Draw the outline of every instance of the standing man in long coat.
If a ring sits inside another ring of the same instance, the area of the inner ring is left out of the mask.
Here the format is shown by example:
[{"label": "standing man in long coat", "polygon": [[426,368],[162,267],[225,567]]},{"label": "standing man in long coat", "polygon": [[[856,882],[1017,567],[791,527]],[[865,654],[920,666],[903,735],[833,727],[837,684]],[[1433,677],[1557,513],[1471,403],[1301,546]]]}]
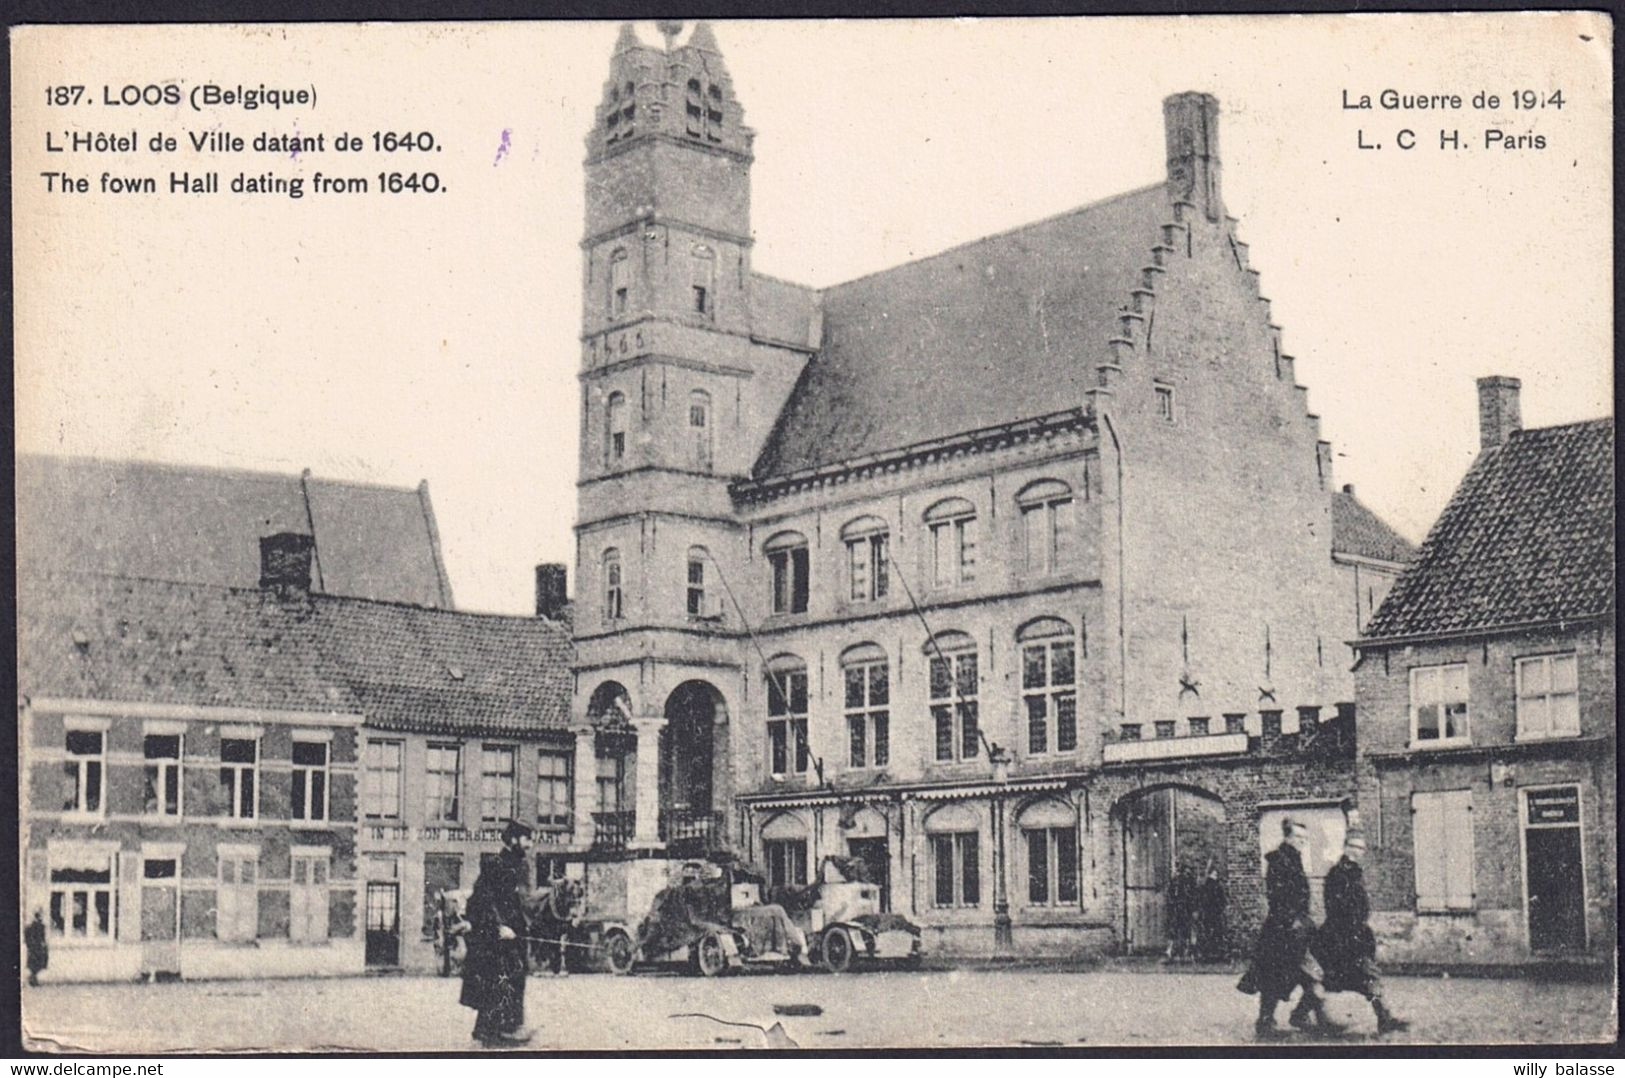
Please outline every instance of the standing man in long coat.
[{"label": "standing man in long coat", "polygon": [[1283,843],[1266,857],[1267,916],[1259,934],[1253,964],[1240,986],[1247,991],[1257,990],[1261,998],[1255,1029],[1259,1038],[1276,1035],[1275,1005],[1288,999],[1296,988],[1302,987],[1303,995],[1289,1017],[1294,1028],[1311,1029],[1311,1015],[1317,1021],[1320,1032],[1336,1033],[1344,1028],[1326,1015],[1320,990],[1321,968],[1309,950],[1314,926],[1309,916],[1310,891],[1301,856],[1308,843],[1307,826],[1289,817],[1283,821]]},{"label": "standing man in long coat", "polygon": [[1376,945],[1374,934],[1369,925],[1369,903],[1360,862],[1366,850],[1366,840],[1362,831],[1355,829],[1346,834],[1342,858],[1329,871],[1325,881],[1326,920],[1315,936],[1312,951],[1324,967],[1326,991],[1354,991],[1368,998],[1378,1021],[1379,1033],[1399,1032],[1409,1028],[1409,1023],[1394,1016],[1383,999],[1380,971],[1375,959]]},{"label": "standing man in long coat", "polygon": [[472,1037],[490,1047],[517,1046],[528,1042],[533,1034],[523,1028],[524,994],[528,976],[526,956],[528,928],[524,905],[526,882],[526,851],[532,839],[532,828],[511,820],[502,832],[503,850],[477,879],[464,912],[469,924],[460,1003],[478,1011]]},{"label": "standing man in long coat", "polygon": [[25,927],[24,940],[27,957],[28,981],[31,986],[38,986],[38,974],[48,967],[49,951],[46,926],[43,922],[41,912],[35,909],[32,921]]}]

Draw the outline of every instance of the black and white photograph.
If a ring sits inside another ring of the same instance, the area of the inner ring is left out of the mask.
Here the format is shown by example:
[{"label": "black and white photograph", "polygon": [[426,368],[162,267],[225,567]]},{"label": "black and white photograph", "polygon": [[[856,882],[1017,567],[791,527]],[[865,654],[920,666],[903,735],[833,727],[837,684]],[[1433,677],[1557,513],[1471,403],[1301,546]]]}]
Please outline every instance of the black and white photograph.
[{"label": "black and white photograph", "polygon": [[1488,1045],[1523,1060],[1618,1042],[1612,19],[1577,13],[15,25],[10,28],[13,241],[18,1051],[25,1055],[439,1054],[1191,1050],[1395,1055]]}]

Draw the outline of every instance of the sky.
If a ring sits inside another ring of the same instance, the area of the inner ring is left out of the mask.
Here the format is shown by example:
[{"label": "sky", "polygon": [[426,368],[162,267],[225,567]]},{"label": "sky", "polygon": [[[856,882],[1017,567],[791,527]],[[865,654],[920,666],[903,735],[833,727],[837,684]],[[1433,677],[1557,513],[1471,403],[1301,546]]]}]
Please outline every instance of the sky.
[{"label": "sky", "polygon": [[[536,562],[573,562],[584,147],[619,26],[612,22],[186,27],[36,27],[13,32],[17,450],[125,457],[430,487],[453,591],[463,609],[530,612]],[[1611,29],[1601,16],[1571,15],[1284,16],[713,23],[756,144],[752,175],[753,269],[822,287],[1157,181],[1165,173],[1161,98],[1191,88],[1220,98],[1221,190],[1334,454],[1335,477],[1412,540],[1420,540],[1477,452],[1475,377],[1518,376],[1527,427],[1612,414]],[[100,87],[205,84],[315,88],[315,106],[288,110],[104,105]],[[326,134],[327,150],[300,155],[190,153],[186,132]],[[375,177],[381,171],[434,171],[443,191],[399,194],[308,194],[317,174]],[[219,194],[102,194],[100,177],[216,171]],[[48,153],[72,131],[177,135],[181,152]],[[429,131],[440,150],[412,154],[338,153],[334,136]],[[1439,112],[1380,108],[1385,87],[1407,94],[1461,94],[1463,108]],[[304,176],[306,196],[230,193],[232,178]],[[47,107],[46,86],[84,84],[96,105]],[[1487,129],[1544,138],[1541,150],[1485,148]],[[47,192],[40,172],[60,170],[91,181],[87,194]],[[1511,109],[1517,89],[1536,90],[1545,108]],[[1462,150],[1437,149],[1440,128],[1459,131]],[[1471,106],[1480,91],[1503,98],[1496,110]],[[1416,132],[1416,150],[1394,147],[1401,128]],[[1368,93],[1377,108],[1344,108]]]}]

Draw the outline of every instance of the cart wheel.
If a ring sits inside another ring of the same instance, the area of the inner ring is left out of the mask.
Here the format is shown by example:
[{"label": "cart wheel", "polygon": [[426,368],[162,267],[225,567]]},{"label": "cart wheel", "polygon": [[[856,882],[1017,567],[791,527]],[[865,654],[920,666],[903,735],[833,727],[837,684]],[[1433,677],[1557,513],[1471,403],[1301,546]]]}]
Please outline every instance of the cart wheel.
[{"label": "cart wheel", "polygon": [[854,952],[854,947],[851,937],[844,928],[832,927],[824,933],[821,947],[823,966],[832,973],[844,973],[850,968]]},{"label": "cart wheel", "polygon": [[720,936],[715,931],[707,933],[692,946],[692,963],[694,971],[702,977],[716,977],[726,969],[727,963],[725,950]]},{"label": "cart wheel", "polygon": [[636,959],[636,948],[628,933],[616,927],[605,934],[603,946],[612,974],[625,975],[632,972]]}]

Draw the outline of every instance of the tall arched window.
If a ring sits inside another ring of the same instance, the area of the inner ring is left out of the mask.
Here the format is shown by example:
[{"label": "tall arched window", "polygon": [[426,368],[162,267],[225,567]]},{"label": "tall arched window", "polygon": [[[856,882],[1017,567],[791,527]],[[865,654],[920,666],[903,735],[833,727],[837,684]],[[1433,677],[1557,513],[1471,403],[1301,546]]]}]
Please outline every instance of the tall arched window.
[{"label": "tall arched window", "polygon": [[712,434],[713,422],[711,396],[703,390],[696,390],[690,393],[688,416],[688,426],[691,442],[691,464],[697,470],[710,471],[713,463]]},{"label": "tall arched window", "polygon": [[1025,625],[1018,631],[1017,638],[1022,657],[1022,695],[1028,722],[1028,755],[1037,755],[1052,752],[1073,752],[1077,747],[1076,688],[1076,635],[1070,623],[1054,618],[1040,618]]},{"label": "tall arched window", "polygon": [[931,585],[938,588],[952,588],[975,580],[976,514],[974,506],[964,498],[947,498],[933,505],[925,514],[925,521],[929,530],[932,565]]},{"label": "tall arched window", "polygon": [[808,691],[807,667],[804,661],[794,655],[780,655],[769,661],[766,671],[768,703],[767,739],[771,774],[778,776],[806,774],[810,760],[807,736]]},{"label": "tall arched window", "polygon": [[797,532],[787,531],[775,534],[763,545],[771,571],[771,609],[774,614],[805,613],[808,607],[809,577],[808,545],[805,536]]},{"label": "tall arched window", "polygon": [[603,552],[601,575],[604,600],[603,610],[605,622],[612,622],[623,618],[622,564],[619,551],[615,548],[608,548]]},{"label": "tall arched window", "polygon": [[847,649],[840,657],[844,689],[844,711],[848,727],[849,766],[853,768],[884,767],[889,763],[889,663],[885,652],[878,645],[867,643]]},{"label": "tall arched window", "polygon": [[625,315],[629,308],[630,272],[630,263],[626,249],[617,248],[610,257],[608,309],[612,318],[618,318]]},{"label": "tall arched window", "polygon": [[929,698],[934,730],[935,758],[939,763],[974,759],[981,753],[978,711],[979,674],[975,640],[963,632],[937,633],[925,646],[929,676]]},{"label": "tall arched window", "polygon": [[1037,480],[1021,490],[1016,499],[1022,522],[1024,565],[1029,573],[1048,574],[1071,566],[1073,562],[1074,500],[1071,488],[1059,480]]},{"label": "tall arched window", "polygon": [[856,603],[883,599],[887,594],[889,581],[888,562],[888,526],[878,517],[867,516],[850,522],[841,529],[841,537],[847,551],[849,598]]},{"label": "tall arched window", "polygon": [[940,908],[973,907],[980,904],[980,847],[981,821],[974,810],[963,802],[942,805],[925,818],[924,827],[929,843],[932,905]]},{"label": "tall arched window", "polygon": [[1018,826],[1023,838],[1022,851],[1025,855],[1027,879],[1027,904],[1035,906],[1053,906],[1074,905],[1079,902],[1079,869],[1077,815],[1072,808],[1054,799],[1046,799],[1028,806],[1020,814]]},{"label": "tall arched window", "polygon": [[694,313],[708,319],[714,317],[715,299],[715,256],[711,249],[704,245],[697,245],[692,249],[691,266],[691,294]]},{"label": "tall arched window", "polygon": [[615,467],[624,462],[626,456],[627,428],[627,399],[623,393],[616,391],[609,395],[606,405],[605,444],[605,467]]}]

